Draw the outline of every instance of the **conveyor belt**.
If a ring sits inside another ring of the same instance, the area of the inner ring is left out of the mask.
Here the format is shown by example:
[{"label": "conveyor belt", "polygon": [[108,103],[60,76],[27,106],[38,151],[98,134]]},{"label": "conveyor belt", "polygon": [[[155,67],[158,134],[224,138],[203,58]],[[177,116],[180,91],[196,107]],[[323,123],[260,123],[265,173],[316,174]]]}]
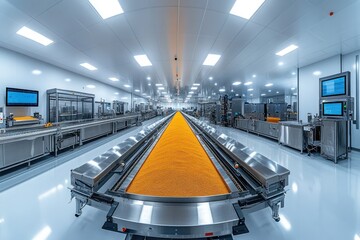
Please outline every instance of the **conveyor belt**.
[{"label": "conveyor belt", "polygon": [[182,114],[178,112],[173,119],[149,155],[147,159],[127,189],[128,193],[141,195],[165,197],[190,197],[209,196],[229,194],[230,190],[205,151],[192,131]]}]

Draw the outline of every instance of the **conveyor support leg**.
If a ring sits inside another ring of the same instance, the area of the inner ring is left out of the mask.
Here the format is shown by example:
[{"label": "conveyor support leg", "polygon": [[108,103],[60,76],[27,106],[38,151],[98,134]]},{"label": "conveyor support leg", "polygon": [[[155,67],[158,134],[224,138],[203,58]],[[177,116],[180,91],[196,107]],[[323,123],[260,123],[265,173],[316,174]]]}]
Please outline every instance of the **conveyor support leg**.
[{"label": "conveyor support leg", "polygon": [[272,210],[272,216],[275,221],[278,222],[280,221],[279,213],[280,203],[276,203],[271,206]]},{"label": "conveyor support leg", "polygon": [[82,214],[82,209],[84,206],[83,200],[82,202],[80,199],[76,198],[75,197],[76,201],[76,211],[75,216],[78,217]]}]

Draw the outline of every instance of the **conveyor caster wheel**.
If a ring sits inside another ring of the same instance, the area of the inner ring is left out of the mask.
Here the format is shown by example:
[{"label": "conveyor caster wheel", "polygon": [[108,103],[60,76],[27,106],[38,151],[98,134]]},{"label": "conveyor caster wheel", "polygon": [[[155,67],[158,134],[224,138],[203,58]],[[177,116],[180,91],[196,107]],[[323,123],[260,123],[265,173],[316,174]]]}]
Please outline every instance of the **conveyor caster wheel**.
[{"label": "conveyor caster wheel", "polygon": [[79,217],[81,215],[79,214],[75,214],[75,217]]},{"label": "conveyor caster wheel", "polygon": [[280,220],[280,217],[278,217],[273,219],[277,222],[281,221]]}]

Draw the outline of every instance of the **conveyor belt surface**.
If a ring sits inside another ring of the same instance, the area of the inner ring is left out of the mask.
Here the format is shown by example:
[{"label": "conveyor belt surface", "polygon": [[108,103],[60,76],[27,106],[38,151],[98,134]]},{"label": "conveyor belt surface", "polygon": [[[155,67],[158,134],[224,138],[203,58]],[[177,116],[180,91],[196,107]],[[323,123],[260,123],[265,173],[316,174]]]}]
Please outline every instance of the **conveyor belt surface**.
[{"label": "conveyor belt surface", "polygon": [[230,192],[228,187],[195,135],[182,115],[178,111],[140,169],[127,189],[127,193],[143,195],[166,197],[191,197],[220,195],[227,194]]}]

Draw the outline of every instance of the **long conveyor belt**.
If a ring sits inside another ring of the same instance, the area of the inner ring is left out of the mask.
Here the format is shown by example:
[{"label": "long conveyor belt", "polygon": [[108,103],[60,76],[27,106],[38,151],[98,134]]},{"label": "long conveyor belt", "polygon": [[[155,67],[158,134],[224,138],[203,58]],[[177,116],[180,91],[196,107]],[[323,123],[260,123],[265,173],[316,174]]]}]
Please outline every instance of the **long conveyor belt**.
[{"label": "long conveyor belt", "polygon": [[279,218],[278,209],[284,204],[285,192],[284,188],[288,183],[288,170],[196,119],[179,112],[161,120],[80,167],[72,171],[72,195],[76,200],[76,216],[80,216],[82,208],[88,205],[108,211],[107,220],[102,228],[127,234],[129,239],[144,239],[148,237],[152,239],[232,239],[232,235],[240,234],[248,232],[243,213],[270,207],[273,212],[272,216],[277,222]]},{"label": "long conveyor belt", "polygon": [[181,197],[206,196],[228,194],[230,190],[217,170],[202,146],[192,131],[182,114],[177,112],[157,143],[131,183],[127,190],[128,193],[154,196]]}]

